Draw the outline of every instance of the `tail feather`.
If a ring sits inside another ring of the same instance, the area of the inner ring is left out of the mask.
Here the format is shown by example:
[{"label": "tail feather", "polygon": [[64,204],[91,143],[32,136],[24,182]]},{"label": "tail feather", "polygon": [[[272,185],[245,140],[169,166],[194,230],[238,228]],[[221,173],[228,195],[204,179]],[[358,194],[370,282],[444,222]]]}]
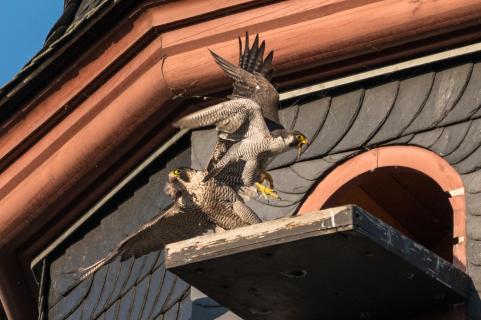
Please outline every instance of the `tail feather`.
[{"label": "tail feather", "polygon": [[79,280],[80,281],[82,281],[89,277],[89,276],[93,274],[106,264],[110,262],[117,257],[117,250],[115,250],[106,255],[105,257],[93,264],[89,266],[84,268],[80,268],[72,271],[65,272],[65,274],[81,274]]}]

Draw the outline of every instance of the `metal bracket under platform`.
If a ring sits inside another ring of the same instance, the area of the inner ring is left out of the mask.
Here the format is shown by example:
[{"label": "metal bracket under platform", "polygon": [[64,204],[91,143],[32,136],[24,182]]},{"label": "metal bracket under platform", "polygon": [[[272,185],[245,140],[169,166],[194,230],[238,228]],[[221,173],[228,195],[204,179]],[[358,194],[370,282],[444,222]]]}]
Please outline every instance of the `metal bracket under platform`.
[{"label": "metal bracket under platform", "polygon": [[285,219],[276,220],[220,233],[206,235],[168,245],[166,249],[166,265],[169,270],[245,319],[382,319],[415,315],[434,308],[462,302],[467,298],[471,279],[451,264],[357,206],[344,206]]}]

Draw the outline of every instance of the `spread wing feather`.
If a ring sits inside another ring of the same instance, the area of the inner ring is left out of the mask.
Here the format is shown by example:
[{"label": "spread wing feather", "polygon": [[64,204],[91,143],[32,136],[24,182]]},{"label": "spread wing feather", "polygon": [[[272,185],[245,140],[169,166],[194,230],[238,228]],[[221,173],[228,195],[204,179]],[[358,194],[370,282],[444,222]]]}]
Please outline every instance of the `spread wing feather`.
[{"label": "spread wing feather", "polygon": [[235,100],[230,100],[201,110],[188,115],[175,122],[174,126],[184,129],[185,128],[193,129],[211,125],[215,125],[220,134],[219,137],[226,140],[239,141],[245,138],[262,139],[270,135],[269,131],[265,122],[259,105],[250,99],[239,99]]},{"label": "spread wing feather", "polygon": [[120,242],[117,247],[103,258],[91,266],[76,270],[82,274],[80,280],[82,280],[94,273],[103,266],[119,256],[122,261],[132,257],[138,257],[149,253],[156,250],[163,249],[167,244],[191,238],[202,234],[216,227],[213,223],[209,221],[205,215],[195,212],[186,212],[182,210],[175,203],[174,205],[145,224],[137,231]]},{"label": "spread wing feather", "polygon": [[252,74],[259,73],[264,76],[267,80],[271,80],[266,75],[273,70],[272,65],[273,51],[270,51],[266,59],[264,59],[265,47],[265,41],[263,41],[259,47],[259,36],[257,35],[251,48],[249,48],[249,35],[246,31],[245,41],[246,41],[244,52],[242,52],[242,41],[239,36],[239,67],[243,69]]},{"label": "spread wing feather", "polygon": [[229,97],[233,99],[242,98],[248,98],[257,102],[261,107],[263,115],[268,119],[280,124],[278,113],[279,94],[270,82],[273,72],[272,62],[273,56],[273,51],[270,52],[264,60],[265,44],[264,40],[259,47],[259,37],[257,35],[251,48],[249,48],[249,38],[246,32],[245,48],[242,52],[242,42],[239,37],[239,66],[236,66],[212,51],[210,51],[216,62],[225,73],[234,81],[233,86],[233,94]]},{"label": "spread wing feather", "polygon": [[274,53],[275,52],[271,51],[270,52],[264,61],[262,67],[259,71],[260,73],[264,75],[264,77],[270,81],[273,74],[272,62]]},{"label": "spread wing feather", "polygon": [[[233,94],[234,97],[253,98],[256,92],[260,87],[260,83],[259,79],[253,74],[249,72],[238,66],[234,65],[214,52],[210,51],[216,62],[221,68],[234,82],[233,87],[234,87]],[[249,59],[245,62],[249,64]]]},{"label": "spread wing feather", "polygon": [[173,125],[182,129],[188,128],[193,129],[212,125],[216,125],[227,119],[240,114],[247,116],[250,108],[256,108],[253,104],[244,105],[242,101],[235,101],[229,100],[203,109],[183,117],[175,122]]},{"label": "spread wing feather", "polygon": [[[233,86],[233,94],[228,98],[235,99],[241,99],[246,98],[251,99],[257,103],[261,108],[261,112],[267,122],[268,131],[273,129],[284,128],[280,124],[278,112],[278,104],[279,98],[277,90],[269,82],[273,73],[272,61],[273,61],[274,52],[270,51],[264,60],[265,46],[264,40],[259,47],[259,37],[257,35],[251,48],[249,44],[249,36],[246,31],[245,40],[245,46],[243,47],[242,39],[239,36],[239,62],[237,67],[212,51],[210,51],[216,62],[227,75],[234,81]],[[232,135],[235,129],[234,123],[249,120],[238,114],[238,119],[224,123],[216,129],[221,131],[206,168],[210,172],[214,169],[216,165],[235,142],[242,140],[243,134],[240,129],[236,137]],[[229,164],[230,169],[226,170],[215,170],[210,176],[215,176],[221,171],[225,173],[221,180],[230,180],[234,186],[241,181],[241,175],[244,164],[237,162],[233,164]],[[231,134],[223,134],[222,132]]]}]

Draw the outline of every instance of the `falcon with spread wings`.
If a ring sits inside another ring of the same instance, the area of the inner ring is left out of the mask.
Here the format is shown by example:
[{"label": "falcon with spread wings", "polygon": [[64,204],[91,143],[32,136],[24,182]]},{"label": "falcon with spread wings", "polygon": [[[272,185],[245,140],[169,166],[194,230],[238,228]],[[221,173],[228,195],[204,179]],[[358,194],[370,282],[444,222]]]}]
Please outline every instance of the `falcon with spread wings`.
[{"label": "falcon with spread wings", "polygon": [[[272,65],[273,51],[264,60],[265,41],[259,47],[259,39],[257,34],[253,45],[249,49],[249,39],[247,33],[245,49],[242,53],[242,42],[239,37],[240,58],[238,67],[211,51],[211,53],[218,64],[227,75],[234,80],[233,87],[233,92],[229,100],[188,115],[175,122],[174,125],[181,128],[188,128],[192,129],[211,125],[215,125],[218,132],[218,139],[207,167],[208,174],[206,179],[215,177],[236,188],[255,186],[265,196],[278,197],[273,189],[272,177],[267,173],[266,168],[270,160],[275,156],[297,146],[299,153],[302,147],[308,143],[307,138],[300,131],[288,131],[280,125],[278,112],[279,94],[269,80],[273,72]],[[263,184],[263,180],[268,180],[270,184],[270,189]]]}]

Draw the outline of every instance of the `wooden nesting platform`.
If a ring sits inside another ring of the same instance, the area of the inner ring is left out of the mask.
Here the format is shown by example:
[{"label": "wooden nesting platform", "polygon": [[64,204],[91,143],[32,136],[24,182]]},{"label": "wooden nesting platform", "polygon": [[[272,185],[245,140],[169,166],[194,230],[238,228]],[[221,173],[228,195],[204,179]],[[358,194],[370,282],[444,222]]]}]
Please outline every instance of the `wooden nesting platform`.
[{"label": "wooden nesting platform", "polygon": [[166,250],[166,265],[169,270],[245,319],[376,319],[402,317],[416,314],[440,305],[446,306],[464,301],[468,295],[470,280],[468,276],[438,256],[356,206],[346,206],[321,211],[296,217],[277,220],[221,233],[207,235],[169,245]]}]

